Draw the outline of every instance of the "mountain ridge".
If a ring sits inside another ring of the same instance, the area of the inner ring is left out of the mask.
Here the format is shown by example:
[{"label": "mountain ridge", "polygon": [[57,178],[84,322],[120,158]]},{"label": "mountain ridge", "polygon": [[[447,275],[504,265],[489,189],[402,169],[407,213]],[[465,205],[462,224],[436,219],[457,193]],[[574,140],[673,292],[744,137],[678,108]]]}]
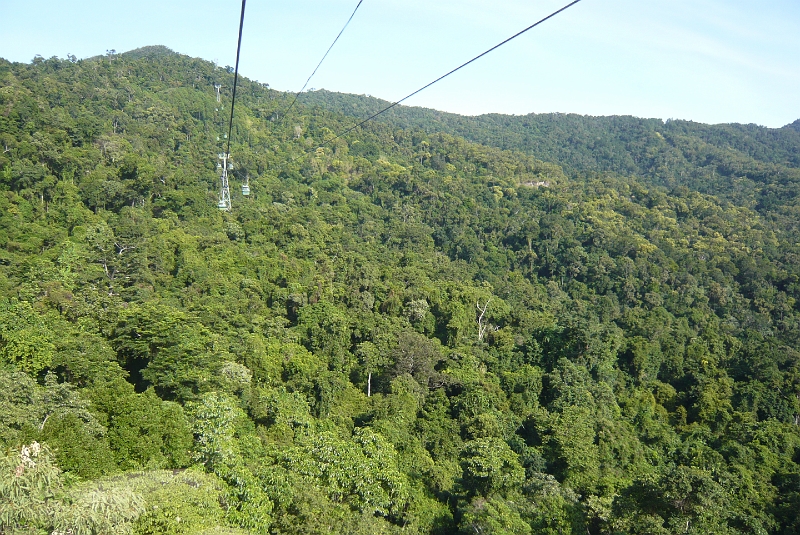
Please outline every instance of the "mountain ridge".
[{"label": "mountain ridge", "polygon": [[[426,109],[400,106],[375,120],[401,128],[418,128],[430,133],[440,130],[456,134],[475,142],[503,149],[518,150],[563,166],[571,173],[604,172],[641,176],[654,185],[669,187],[684,185],[701,192],[727,196],[729,191],[737,191],[735,202],[758,208],[766,189],[776,184],[764,181],[765,176],[782,175],[781,196],[797,196],[795,185],[800,180],[800,130],[794,127],[777,129],[739,124],[708,125],[680,120],[643,119],[631,116],[587,116],[567,113],[531,114],[520,116],[493,114],[469,117]],[[373,97],[340,94],[321,90],[300,95],[305,103],[359,118],[367,117],[389,104]],[[740,177],[750,182],[745,193],[731,187],[731,181]]]}]

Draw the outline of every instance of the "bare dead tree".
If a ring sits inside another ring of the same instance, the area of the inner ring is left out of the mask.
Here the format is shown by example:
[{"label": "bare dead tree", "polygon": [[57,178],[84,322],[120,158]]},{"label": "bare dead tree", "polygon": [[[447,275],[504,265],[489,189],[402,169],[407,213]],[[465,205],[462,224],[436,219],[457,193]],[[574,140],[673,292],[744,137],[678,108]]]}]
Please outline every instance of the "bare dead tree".
[{"label": "bare dead tree", "polygon": [[478,340],[483,342],[483,339],[489,326],[489,325],[484,318],[489,305],[491,301],[491,298],[486,301],[482,308],[479,303],[479,301],[476,301],[476,308],[480,313],[477,319],[478,327]]}]

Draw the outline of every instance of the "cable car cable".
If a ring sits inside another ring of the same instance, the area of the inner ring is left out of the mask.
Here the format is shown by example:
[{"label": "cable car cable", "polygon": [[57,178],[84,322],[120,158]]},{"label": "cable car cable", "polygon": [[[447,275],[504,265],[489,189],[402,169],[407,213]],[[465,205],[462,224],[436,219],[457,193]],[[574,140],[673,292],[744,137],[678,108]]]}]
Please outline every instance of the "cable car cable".
[{"label": "cable car cable", "polygon": [[237,49],[235,65],[234,80],[232,95],[231,109],[226,154],[228,157],[230,154],[230,148],[232,136],[232,123],[233,123],[238,77],[238,72],[241,46],[246,3],[246,0],[242,0]]},{"label": "cable car cable", "polygon": [[[384,113],[442,80],[493,51],[499,48],[580,2],[582,0],[575,0],[508,38],[450,71],[399,100],[382,109],[355,125],[328,139],[323,141],[317,148],[321,148],[360,127]],[[292,163],[298,159],[312,152],[308,149],[305,153],[290,160],[278,167],[278,170]]]},{"label": "cable car cable", "polygon": [[513,40],[546,21],[580,2],[582,0],[575,0],[570,3],[517,33],[464,63],[452,70],[390,105],[386,107],[355,125],[345,130],[339,134],[328,140],[323,142],[321,147],[356,129],[379,116],[426,89],[486,55]]},{"label": "cable car cable", "polygon": [[342,35],[353,19],[356,13],[363,2],[363,0],[359,0],[357,5],[347,21],[325,53],[301,89],[295,94],[292,102],[282,113],[283,117],[290,111],[297,101],[299,96],[306,88],[317,71],[325,60],[332,49]]}]

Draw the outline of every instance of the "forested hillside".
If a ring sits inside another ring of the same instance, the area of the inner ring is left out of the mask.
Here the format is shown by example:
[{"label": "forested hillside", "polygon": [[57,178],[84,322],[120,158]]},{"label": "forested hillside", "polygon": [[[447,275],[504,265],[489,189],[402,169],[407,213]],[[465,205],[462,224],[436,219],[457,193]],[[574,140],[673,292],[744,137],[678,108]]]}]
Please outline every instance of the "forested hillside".
[{"label": "forested hillside", "polygon": [[[625,118],[511,117],[462,118],[396,114],[320,147],[325,139],[353,124],[352,97],[313,92],[284,116],[292,97],[240,78],[232,140],[232,187],[249,177],[250,197],[234,191],[231,213],[217,210],[218,163],[230,108],[231,71],[157,47],[85,60],[36,58],[30,65],[0,61],[0,490],[0,533],[275,534],[347,533],[518,534],[792,534],[800,531],[800,241],[795,189],[800,158],[800,134],[793,126],[777,131],[735,125],[723,127]],[[525,120],[550,128],[537,146]],[[219,104],[213,84],[223,85]]]},{"label": "forested hillside", "polygon": [[[400,106],[375,119],[399,128],[418,128],[431,133],[445,131],[489,146],[526,152],[546,161],[560,162],[570,174],[609,172],[624,176],[636,175],[649,184],[672,188],[682,185],[743,204],[760,211],[773,211],[797,197],[800,177],[800,120],[781,129],[739,124],[709,125],[680,120],[642,119],[628,116],[596,117],[567,114],[534,114],[519,116],[492,114],[468,117],[428,109]],[[360,118],[367,117],[391,104],[373,97],[342,94],[321,90],[302,94],[303,102]]]}]

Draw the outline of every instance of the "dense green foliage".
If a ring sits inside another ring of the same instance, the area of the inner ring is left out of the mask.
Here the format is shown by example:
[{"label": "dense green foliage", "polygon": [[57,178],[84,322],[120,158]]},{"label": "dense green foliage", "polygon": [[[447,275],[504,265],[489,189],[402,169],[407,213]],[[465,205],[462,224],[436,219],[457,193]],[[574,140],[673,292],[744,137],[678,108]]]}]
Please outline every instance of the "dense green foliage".
[{"label": "dense green foliage", "polygon": [[[439,133],[430,121],[378,123],[317,148],[353,120],[322,101],[297,106],[284,118],[288,97],[254,81],[240,80],[232,149],[236,185],[248,174],[253,195],[234,194],[231,214],[216,209],[217,163],[230,104],[231,70],[155,47],[81,61],[37,58],[30,64],[0,63],[0,441],[6,450],[0,469],[0,532],[288,533],[651,533],[788,534],[800,531],[800,238],[797,234],[796,184],[800,135],[795,128],[718,127],[617,118],[483,118],[473,135],[444,121]],[[613,142],[613,157],[593,144],[562,145],[562,136],[591,134]],[[741,157],[743,168],[722,176],[739,191],[700,178]],[[23,444],[47,443],[36,473],[21,459]],[[540,149],[524,142],[528,119],[554,125],[540,131]],[[652,159],[680,153],[684,159],[654,169],[639,157],[656,146]],[[491,136],[508,131],[510,151]],[[222,103],[216,102],[215,82],[224,85]]]},{"label": "dense green foliage", "polygon": [[[594,117],[569,114],[533,114],[522,116],[491,114],[474,117],[467,117],[421,108],[397,107],[375,119],[398,128],[417,128],[430,132],[446,131],[489,146],[526,152],[546,161],[558,162],[570,173],[610,172],[625,176],[636,175],[647,184],[672,188],[682,185],[748,206],[763,213],[777,211],[800,193],[800,120],[779,130],[740,124],[708,125],[679,120],[642,119],[628,116]],[[304,102],[360,118],[369,117],[390,103],[371,97],[340,94],[321,90],[302,94]]]}]

